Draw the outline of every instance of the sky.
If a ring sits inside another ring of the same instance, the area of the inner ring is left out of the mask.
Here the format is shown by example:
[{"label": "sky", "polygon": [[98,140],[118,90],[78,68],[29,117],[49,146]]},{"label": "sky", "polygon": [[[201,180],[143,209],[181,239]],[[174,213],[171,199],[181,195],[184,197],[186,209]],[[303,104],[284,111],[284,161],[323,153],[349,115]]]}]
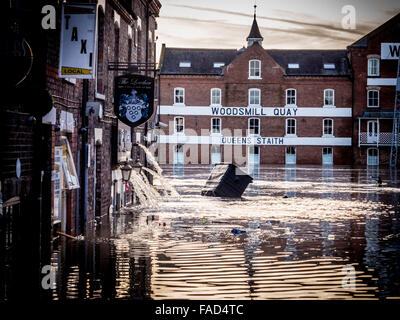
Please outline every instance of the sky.
[{"label": "sky", "polygon": [[[256,1],[257,7],[257,20],[261,33],[264,38],[263,45],[264,49],[343,49],[400,12],[400,0],[394,0],[256,0],[161,0],[162,8],[158,19],[157,42],[157,51],[159,56],[162,43],[168,47],[195,48],[215,48],[238,49],[246,45],[246,40],[252,24],[254,11],[253,7]],[[353,6],[355,15],[355,29],[343,29],[342,20],[347,14],[342,12],[342,8],[347,5]]]}]

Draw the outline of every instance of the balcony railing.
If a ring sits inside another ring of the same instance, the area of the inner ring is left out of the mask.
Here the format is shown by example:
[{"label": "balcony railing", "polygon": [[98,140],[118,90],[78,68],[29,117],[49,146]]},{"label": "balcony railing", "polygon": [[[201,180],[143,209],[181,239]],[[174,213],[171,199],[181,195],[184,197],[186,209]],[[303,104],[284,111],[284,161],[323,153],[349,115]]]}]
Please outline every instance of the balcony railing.
[{"label": "balcony railing", "polygon": [[[367,146],[391,146],[393,133],[389,132],[385,132],[379,133],[375,135],[372,135],[366,132],[360,132],[359,135],[359,145],[362,146],[362,145]],[[400,142],[400,136],[399,138],[399,144]]]}]

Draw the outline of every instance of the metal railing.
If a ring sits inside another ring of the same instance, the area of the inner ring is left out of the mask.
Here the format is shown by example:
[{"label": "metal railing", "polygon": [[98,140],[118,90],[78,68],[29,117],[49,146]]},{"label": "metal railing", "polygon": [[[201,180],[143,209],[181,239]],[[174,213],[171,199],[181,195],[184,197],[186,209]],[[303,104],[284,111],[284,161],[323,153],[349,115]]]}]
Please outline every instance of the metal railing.
[{"label": "metal railing", "polygon": [[[370,135],[369,133],[365,132],[360,132],[359,135],[359,145],[374,146],[391,146],[392,142],[393,134],[392,132],[383,132],[376,135]],[[400,141],[400,136],[399,139]]]}]

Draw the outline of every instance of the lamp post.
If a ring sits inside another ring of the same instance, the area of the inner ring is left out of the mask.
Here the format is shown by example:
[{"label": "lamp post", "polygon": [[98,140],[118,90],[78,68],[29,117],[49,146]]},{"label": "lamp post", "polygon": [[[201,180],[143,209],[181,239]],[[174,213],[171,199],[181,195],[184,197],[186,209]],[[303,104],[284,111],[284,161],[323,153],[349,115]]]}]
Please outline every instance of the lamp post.
[{"label": "lamp post", "polygon": [[122,177],[124,182],[128,182],[130,179],[132,170],[132,166],[130,166],[128,162],[125,162],[123,166],[121,167]]}]

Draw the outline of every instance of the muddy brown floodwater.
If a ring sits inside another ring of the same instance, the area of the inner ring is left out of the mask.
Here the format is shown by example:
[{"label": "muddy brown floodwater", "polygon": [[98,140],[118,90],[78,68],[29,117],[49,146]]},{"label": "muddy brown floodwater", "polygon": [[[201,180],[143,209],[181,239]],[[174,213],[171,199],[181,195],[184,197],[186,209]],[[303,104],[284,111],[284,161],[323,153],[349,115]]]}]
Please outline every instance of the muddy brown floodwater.
[{"label": "muddy brown floodwater", "polygon": [[[53,299],[231,299],[400,299],[400,241],[399,188],[398,173],[387,168],[313,167],[293,167],[263,166],[254,170],[256,180],[247,189],[241,200],[221,199],[200,196],[200,192],[210,172],[210,167],[164,168],[164,174],[180,193],[180,198],[167,198],[158,201],[158,205],[148,208],[140,208],[105,219],[84,241],[62,240],[52,253],[52,263],[57,269],[56,288],[53,292]],[[232,234],[232,229],[244,230],[241,234]],[[383,180],[382,187],[376,184],[378,176]]]}]

